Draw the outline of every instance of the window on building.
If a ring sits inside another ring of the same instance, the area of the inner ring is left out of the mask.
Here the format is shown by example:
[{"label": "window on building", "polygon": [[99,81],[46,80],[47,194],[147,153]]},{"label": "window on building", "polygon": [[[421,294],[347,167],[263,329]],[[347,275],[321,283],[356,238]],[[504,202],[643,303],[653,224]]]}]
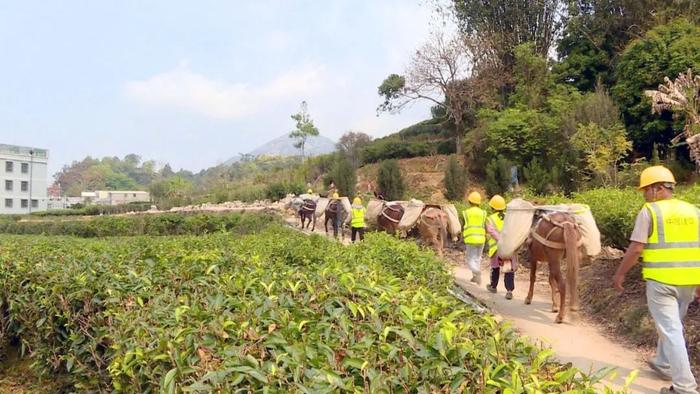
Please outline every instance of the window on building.
[{"label": "window on building", "polygon": [[27,163],[21,163],[21,173],[26,174],[29,172],[29,164]]},{"label": "window on building", "polygon": [[28,200],[26,199],[21,199],[21,208],[28,208]]},{"label": "window on building", "polygon": [[5,165],[6,172],[13,172],[13,162],[11,161],[7,161],[6,160]]},{"label": "window on building", "polygon": [[33,200],[32,198],[31,203],[32,208],[38,208],[38,200],[34,199]]},{"label": "window on building", "polygon": [[28,181],[21,181],[21,190],[22,192],[26,192],[28,191],[28,187],[29,183]]},{"label": "window on building", "polygon": [[5,190],[8,191],[12,191],[13,189],[13,181],[11,180],[5,180]]},{"label": "window on building", "polygon": [[13,200],[11,199],[5,199],[5,207],[8,208],[12,208],[13,206]]}]

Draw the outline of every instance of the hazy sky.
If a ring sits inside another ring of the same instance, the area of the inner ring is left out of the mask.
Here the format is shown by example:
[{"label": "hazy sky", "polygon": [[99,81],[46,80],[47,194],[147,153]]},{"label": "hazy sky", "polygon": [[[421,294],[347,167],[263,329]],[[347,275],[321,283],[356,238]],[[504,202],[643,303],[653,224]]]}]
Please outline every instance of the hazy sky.
[{"label": "hazy sky", "polygon": [[0,6],[0,142],[50,149],[50,174],[74,160],[90,155],[98,157],[133,153],[181,168],[197,170],[211,166],[290,131],[294,125],[289,116],[298,111],[300,101],[308,100],[310,112],[322,134],[335,140],[347,130],[363,131],[375,136],[385,135],[429,116],[428,104],[418,104],[398,115],[376,115],[375,110],[380,101],[376,88],[389,73],[403,71],[413,51],[427,38],[433,13],[425,1],[411,0],[147,1],[57,1],[5,1]]}]

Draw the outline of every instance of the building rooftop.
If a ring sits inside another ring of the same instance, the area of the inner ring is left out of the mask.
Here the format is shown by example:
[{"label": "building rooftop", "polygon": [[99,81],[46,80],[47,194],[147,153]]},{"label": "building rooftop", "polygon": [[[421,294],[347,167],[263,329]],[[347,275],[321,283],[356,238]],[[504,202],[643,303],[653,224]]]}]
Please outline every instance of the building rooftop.
[{"label": "building rooftop", "polygon": [[12,154],[17,155],[23,155],[30,156],[33,152],[33,157],[45,159],[48,159],[48,150],[44,149],[20,146],[5,144],[0,144],[0,153]]}]

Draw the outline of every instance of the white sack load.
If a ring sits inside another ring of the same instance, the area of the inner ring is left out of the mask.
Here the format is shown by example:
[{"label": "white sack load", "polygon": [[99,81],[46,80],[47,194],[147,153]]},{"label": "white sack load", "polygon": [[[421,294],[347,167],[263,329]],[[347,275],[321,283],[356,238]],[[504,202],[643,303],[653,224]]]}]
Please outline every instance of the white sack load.
[{"label": "white sack load", "polygon": [[366,222],[373,225],[377,223],[377,220],[384,206],[384,201],[377,199],[371,199],[368,204],[365,215]]},{"label": "white sack load", "polygon": [[589,206],[582,204],[563,204],[559,205],[551,205],[539,206],[536,208],[548,211],[564,212],[571,214],[574,218],[582,236],[582,245],[585,249],[585,254],[589,256],[595,256],[601,252],[601,239],[600,232],[593,217]]},{"label": "white sack load", "polygon": [[330,202],[330,199],[326,198],[319,198],[317,202],[316,209],[314,213],[315,217],[318,218],[323,215]]},{"label": "white sack load", "polygon": [[462,230],[462,226],[459,219],[459,215],[454,205],[452,204],[442,204],[441,209],[447,214],[448,220],[448,230],[449,234],[453,237],[458,237]]},{"label": "white sack load", "polygon": [[398,229],[405,232],[411,229],[415,225],[424,209],[425,205],[421,200],[412,199],[408,202],[401,205],[404,207],[404,213],[398,225]]},{"label": "white sack load", "polygon": [[529,202],[522,199],[514,199],[507,205],[503,228],[501,234],[501,238],[498,242],[498,254],[503,258],[508,258],[512,257],[523,243],[527,240],[532,224],[535,211],[535,207]]},{"label": "white sack load", "polygon": [[290,200],[289,207],[293,210],[298,213],[302,205],[303,205],[304,201],[302,198],[298,197],[295,197]]},{"label": "white sack load", "polygon": [[340,199],[344,212],[345,217],[344,224],[346,224],[350,222],[352,209],[351,204],[348,197],[341,197],[341,199]]},{"label": "white sack load", "polygon": [[528,237],[529,231],[532,225],[532,219],[536,210],[541,210],[551,212],[563,212],[572,215],[577,224],[582,237],[582,245],[585,250],[585,254],[589,256],[595,256],[601,252],[601,242],[600,233],[593,217],[590,209],[587,205],[579,204],[569,204],[534,206],[528,202],[521,199],[515,199],[508,204],[507,207],[503,230],[501,239],[498,243],[498,252],[501,257],[511,257]]}]

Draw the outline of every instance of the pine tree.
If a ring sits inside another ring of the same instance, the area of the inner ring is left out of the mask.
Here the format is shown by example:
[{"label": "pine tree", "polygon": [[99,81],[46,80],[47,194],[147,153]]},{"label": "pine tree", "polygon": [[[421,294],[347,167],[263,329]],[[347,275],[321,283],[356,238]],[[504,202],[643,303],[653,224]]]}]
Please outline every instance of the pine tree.
[{"label": "pine tree", "polygon": [[383,195],[385,199],[390,201],[399,200],[403,198],[405,190],[405,185],[404,180],[397,162],[396,160],[386,160],[381,163],[378,172],[378,186],[379,192]]},{"label": "pine tree", "polygon": [[455,156],[451,156],[448,161],[444,177],[445,197],[449,200],[461,200],[463,196],[467,181],[466,171],[460,164]]}]

